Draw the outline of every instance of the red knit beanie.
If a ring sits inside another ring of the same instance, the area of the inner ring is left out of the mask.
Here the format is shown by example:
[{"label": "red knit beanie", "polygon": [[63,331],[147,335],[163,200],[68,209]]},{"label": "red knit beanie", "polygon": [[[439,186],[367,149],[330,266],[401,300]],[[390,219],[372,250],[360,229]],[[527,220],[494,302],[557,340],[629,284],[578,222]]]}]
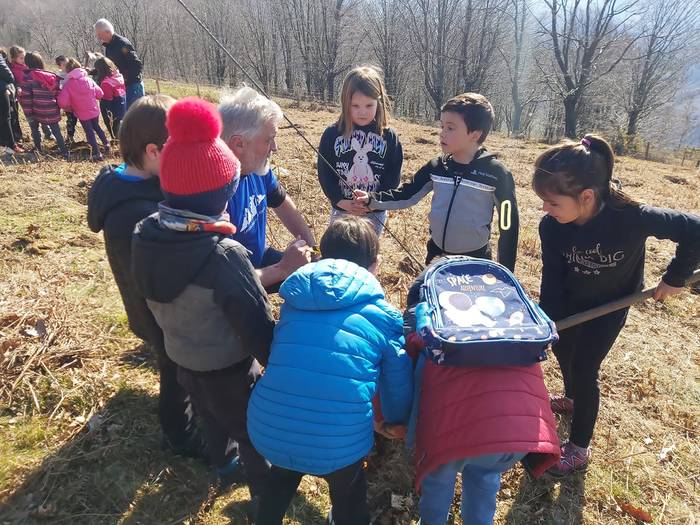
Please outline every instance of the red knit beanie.
[{"label": "red knit beanie", "polygon": [[208,102],[195,97],[188,97],[178,101],[168,111],[166,121],[169,137],[163,149],[160,168],[160,180],[166,203],[170,207],[210,216],[222,214],[237,186],[240,173],[240,162],[220,138],[222,123],[216,106]]}]

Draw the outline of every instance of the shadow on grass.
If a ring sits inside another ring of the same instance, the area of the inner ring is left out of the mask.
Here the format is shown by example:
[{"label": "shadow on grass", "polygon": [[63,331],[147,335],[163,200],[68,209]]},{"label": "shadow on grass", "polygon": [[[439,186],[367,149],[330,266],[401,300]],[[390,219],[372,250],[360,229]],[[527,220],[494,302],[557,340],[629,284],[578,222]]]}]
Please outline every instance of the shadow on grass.
[{"label": "shadow on grass", "polygon": [[160,434],[157,418],[157,399],[144,391],[126,386],[118,391],[106,404],[100,412],[101,418],[92,418],[73,439],[51,454],[0,504],[0,523],[84,524],[143,523],[174,524],[197,515],[209,496],[209,476],[206,468],[196,461],[175,457],[160,450]]},{"label": "shadow on grass", "polygon": [[565,525],[579,525],[583,523],[583,506],[585,502],[585,472],[578,472],[564,478],[555,478],[546,474],[538,480],[533,480],[524,475],[521,480],[517,495],[506,516],[504,523],[508,525],[550,524]]}]

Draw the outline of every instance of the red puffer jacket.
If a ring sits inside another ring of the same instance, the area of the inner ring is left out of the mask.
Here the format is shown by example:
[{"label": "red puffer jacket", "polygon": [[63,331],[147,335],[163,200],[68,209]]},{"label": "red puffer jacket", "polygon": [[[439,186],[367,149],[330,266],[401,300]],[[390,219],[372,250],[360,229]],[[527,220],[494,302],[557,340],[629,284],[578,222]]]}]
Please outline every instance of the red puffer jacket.
[{"label": "red puffer jacket", "polygon": [[419,491],[423,478],[441,465],[461,458],[491,454],[514,452],[528,453],[527,460],[536,478],[560,458],[560,445],[556,430],[556,425],[540,365],[536,364],[528,367],[458,368],[437,365],[427,359],[423,368],[421,393],[416,432],[416,487]]}]

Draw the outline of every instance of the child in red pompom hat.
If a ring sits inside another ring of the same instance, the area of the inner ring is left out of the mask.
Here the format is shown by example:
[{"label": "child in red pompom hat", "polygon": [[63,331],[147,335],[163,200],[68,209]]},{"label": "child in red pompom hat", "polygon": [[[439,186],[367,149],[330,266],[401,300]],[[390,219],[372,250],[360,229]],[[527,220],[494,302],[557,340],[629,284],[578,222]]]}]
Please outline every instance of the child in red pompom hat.
[{"label": "child in red pompom hat", "polygon": [[236,468],[233,452],[227,449],[229,441],[237,441],[252,498],[256,500],[269,466],[253,447],[246,431],[247,404],[252,387],[260,376],[260,365],[267,362],[274,323],[268,298],[242,245],[229,237],[235,230],[225,213],[226,204],[236,189],[241,164],[220,138],[221,122],[215,106],[201,99],[189,98],[175,103],[168,112],[166,123],[169,135],[161,156],[160,177],[165,201],[159,205],[159,211],[137,225],[132,242],[132,269],[137,285],[163,331],[167,355],[178,365],[177,379],[187,391],[204,424],[212,462],[217,468],[222,484],[230,484]]}]

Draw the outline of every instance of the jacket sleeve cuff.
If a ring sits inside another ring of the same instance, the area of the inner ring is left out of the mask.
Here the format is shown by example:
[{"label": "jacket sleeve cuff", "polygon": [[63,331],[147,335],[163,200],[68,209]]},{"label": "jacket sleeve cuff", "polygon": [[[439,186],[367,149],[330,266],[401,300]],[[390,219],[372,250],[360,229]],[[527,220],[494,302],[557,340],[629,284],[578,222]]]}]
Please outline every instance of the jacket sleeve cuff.
[{"label": "jacket sleeve cuff", "polygon": [[678,276],[677,274],[670,273],[667,271],[662,277],[662,281],[671,286],[676,287],[684,287],[686,282],[686,278]]}]

